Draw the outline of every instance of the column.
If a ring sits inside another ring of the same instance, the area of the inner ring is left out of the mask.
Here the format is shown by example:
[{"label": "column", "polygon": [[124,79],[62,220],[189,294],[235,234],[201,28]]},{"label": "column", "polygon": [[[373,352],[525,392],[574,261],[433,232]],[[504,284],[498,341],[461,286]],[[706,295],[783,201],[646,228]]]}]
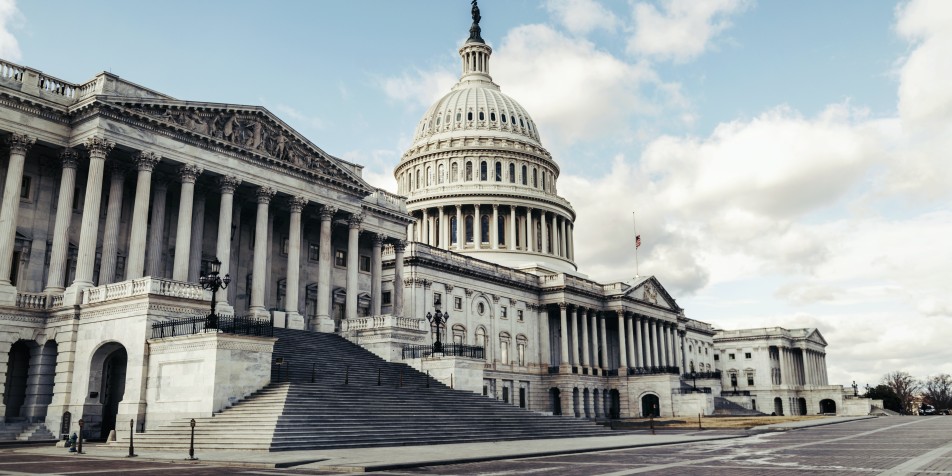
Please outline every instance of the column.
[{"label": "column", "polygon": [[567,251],[567,246],[566,223],[566,219],[562,218],[558,221],[560,221],[560,255],[565,258],[568,258]]},{"label": "column", "polygon": [[540,211],[540,215],[539,220],[541,228],[541,246],[540,253],[547,254],[549,249],[548,244],[548,232],[546,222],[546,211]]},{"label": "column", "polygon": [[565,367],[570,365],[570,360],[568,336],[567,305],[565,302],[558,304],[560,309],[560,337],[561,345],[560,366]]},{"label": "column", "polygon": [[685,373],[689,370],[687,362],[687,346],[686,331],[680,331],[679,335],[681,347],[680,358],[681,373]]},{"label": "column", "polygon": [[350,216],[348,220],[348,241],[347,260],[346,283],[345,319],[356,319],[357,313],[358,278],[359,250],[359,238],[360,226],[363,218],[361,214],[357,213]]},{"label": "column", "polygon": [[568,236],[567,253],[568,259],[575,261],[574,260],[574,225],[570,222],[567,226],[567,238]]},{"label": "column", "polygon": [[659,359],[658,347],[657,338],[657,321],[653,319],[648,322],[649,334],[649,342],[651,349],[651,353],[652,367],[658,367],[661,365]]},{"label": "column", "polygon": [[76,171],[78,164],[78,155],[74,150],[67,148],[62,151],[60,155],[62,166],[61,180],[57,205],[47,286],[44,292],[51,294],[58,294],[64,291],[65,265],[68,249],[68,232],[72,211],[75,186]]},{"label": "column", "polygon": [[561,236],[559,232],[558,218],[557,214],[553,213],[551,221],[551,254],[554,256],[560,256],[560,248]]},{"label": "column", "polygon": [[494,203],[492,206],[493,211],[492,218],[492,222],[490,226],[491,233],[490,240],[491,245],[491,249],[495,250],[499,249],[499,219],[498,209],[499,205]]},{"label": "column", "polygon": [[20,133],[13,133],[6,139],[10,149],[9,161],[0,211],[0,304],[15,306],[17,290],[10,280],[15,242],[15,238],[25,158],[27,152],[35,142],[35,138]]},{"label": "column", "polygon": [[311,328],[314,323],[308,323],[306,327],[300,314],[299,301],[300,277],[300,262],[302,239],[301,224],[302,212],[308,201],[304,196],[293,196],[288,198],[288,204],[290,212],[289,223],[287,269],[285,303],[285,310],[289,327],[292,322],[297,323],[295,328]]},{"label": "column", "polygon": [[[371,295],[372,303],[371,316],[378,316],[382,314],[381,310],[382,306],[382,247],[387,235],[379,234],[374,234],[372,244],[372,258]],[[443,215],[441,206],[441,216]],[[441,223],[441,229],[444,228]]]},{"label": "column", "polygon": [[641,368],[647,367],[644,356],[643,347],[643,337],[644,335],[642,327],[643,325],[641,317],[636,314],[633,317],[634,337],[635,343],[636,367]]},{"label": "column", "polygon": [[606,323],[604,317],[600,312],[596,312],[596,320],[600,321],[600,331],[599,340],[601,348],[601,357],[604,371],[609,370],[611,366],[608,359],[608,355],[606,327]]},{"label": "column", "polygon": [[203,254],[204,232],[206,197],[207,190],[203,187],[198,187],[196,191],[192,216],[191,239],[189,263],[188,281],[197,282],[200,276],[200,267]]},{"label": "column", "polygon": [[[415,242],[415,225],[414,227],[415,222],[412,222],[407,225],[407,236],[409,240],[414,240]],[[412,216],[415,220],[414,212],[410,212],[411,218]]]},{"label": "column", "polygon": [[516,210],[514,206],[510,206],[509,219],[509,240],[507,248],[510,250],[516,250],[517,236]]},{"label": "column", "polygon": [[[403,295],[404,285],[404,280],[403,276],[404,270],[404,254],[407,241],[399,240],[394,243],[395,257],[393,287],[393,315],[397,317],[403,317],[403,311],[404,299]],[[459,237],[459,230],[457,232]]]},{"label": "column", "polygon": [[249,313],[255,316],[267,316],[268,312],[265,306],[265,281],[267,273],[268,233],[268,225],[269,205],[276,192],[272,187],[261,186],[256,191],[257,200],[256,223],[253,262],[251,298]]},{"label": "column", "polygon": [[659,325],[659,344],[661,364],[662,367],[668,367],[670,364],[668,341],[668,324],[662,321]]},{"label": "column", "polygon": [[780,375],[780,379],[779,384],[783,385],[787,383],[789,378],[789,374],[787,373],[786,362],[785,348],[777,345],[778,349],[779,365]]},{"label": "column", "polygon": [[191,241],[192,216],[195,184],[197,177],[203,171],[201,167],[186,164],[181,166],[178,171],[181,183],[179,207],[176,236],[175,252],[172,278],[177,281],[188,281],[189,262]]},{"label": "column", "polygon": [[635,321],[631,312],[625,312],[625,317],[627,332],[627,346],[629,358],[629,366],[634,368],[639,367],[639,357],[635,352],[635,342],[634,331]]},{"label": "column", "polygon": [[530,252],[535,252],[535,238],[532,214],[532,209],[527,207],[526,213],[526,217],[525,221],[526,227],[526,241],[527,247],[526,249]]},{"label": "column", "polygon": [[164,246],[164,231],[167,185],[165,180],[159,179],[156,184],[154,192],[152,196],[152,207],[150,223],[148,231],[148,250],[146,271],[149,276],[162,277],[163,273],[162,253]]},{"label": "column", "polygon": [[421,210],[422,214],[422,219],[420,222],[421,231],[420,229],[420,241],[428,245],[431,245],[430,236],[430,228],[428,212],[426,208]]},{"label": "column", "polygon": [[465,242],[465,233],[464,224],[462,216],[462,205],[455,205],[456,213],[456,233],[457,237],[456,248],[458,250],[463,250]]},{"label": "column", "polygon": [[584,367],[590,367],[589,356],[590,349],[589,342],[589,331],[588,312],[580,307],[579,310],[579,317],[582,321],[581,329],[582,333],[582,355],[580,364]]},{"label": "column", "polygon": [[481,249],[482,239],[481,240],[482,233],[482,227],[480,211],[480,204],[475,204],[474,207],[474,249]]},{"label": "column", "polygon": [[[230,271],[231,242],[234,192],[242,180],[232,176],[221,176],[218,180],[221,196],[220,202],[218,232],[216,243],[216,258],[221,262],[220,275],[228,275]],[[234,310],[232,306],[228,301],[228,293],[224,292],[219,296],[215,312],[225,314],[233,314]]]},{"label": "column", "polygon": [[597,320],[594,311],[588,309],[587,314],[587,318],[590,322],[591,330],[592,360],[591,365],[593,368],[598,367],[605,368],[599,363],[598,346],[598,333]]},{"label": "column", "polygon": [[101,285],[115,282],[115,275],[118,247],[118,239],[125,170],[123,166],[116,164],[112,164],[107,210],[103,238],[99,277],[98,284]]},{"label": "column", "polygon": [[331,294],[332,290],[331,281],[331,262],[333,258],[332,242],[332,220],[336,212],[336,208],[324,205],[320,209],[320,233],[318,277],[317,327],[313,330],[324,332],[334,332],[334,321],[330,318]]},{"label": "column", "polygon": [[[619,369],[626,369],[629,367],[625,331],[625,316],[623,312],[617,312],[618,320],[619,351]],[[621,371],[618,373],[621,375]]]},{"label": "column", "polygon": [[577,306],[574,306],[575,313],[572,314],[571,319],[572,340],[571,341],[572,364],[576,366],[580,364],[579,351],[579,345],[580,343],[578,325],[578,316],[581,312],[581,308]]},{"label": "column", "polygon": [[89,167],[81,227],[77,264],[76,279],[64,293],[64,305],[77,305],[81,303],[83,289],[93,286],[93,268],[95,263],[96,247],[98,239],[98,227],[102,192],[104,164],[107,155],[115,145],[113,142],[100,137],[90,137],[85,144],[90,156]]}]

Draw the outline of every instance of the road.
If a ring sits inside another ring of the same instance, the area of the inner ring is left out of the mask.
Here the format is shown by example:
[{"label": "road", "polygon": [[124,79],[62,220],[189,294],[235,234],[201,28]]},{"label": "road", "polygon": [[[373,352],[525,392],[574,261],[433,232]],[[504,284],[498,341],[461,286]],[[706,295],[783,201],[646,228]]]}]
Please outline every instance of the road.
[{"label": "road", "polygon": [[[809,474],[836,475],[952,475],[952,416],[929,417],[886,417],[754,436],[746,438],[544,457],[516,459],[407,469],[376,473],[382,475],[551,475],[620,476],[634,474],[661,475],[798,475]],[[105,460],[71,456],[32,455],[9,449],[0,450],[0,475],[45,474],[97,474],[172,475],[269,474],[275,475],[336,474],[322,470],[315,465],[284,469],[246,468],[120,459]]]}]

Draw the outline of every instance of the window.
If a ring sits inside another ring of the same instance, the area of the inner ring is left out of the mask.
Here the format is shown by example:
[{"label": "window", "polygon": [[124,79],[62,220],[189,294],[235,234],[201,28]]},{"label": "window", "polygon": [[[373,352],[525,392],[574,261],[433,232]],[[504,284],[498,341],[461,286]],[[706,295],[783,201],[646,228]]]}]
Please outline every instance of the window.
[{"label": "window", "polygon": [[450,182],[454,182],[458,181],[458,164],[454,162],[454,163],[451,164],[451,171]]},{"label": "window", "polygon": [[434,174],[433,176],[433,171],[432,167],[427,167],[426,172],[426,185],[429,186],[433,184]]},{"label": "window", "polygon": [[496,162],[495,167],[495,181],[500,182],[502,181],[502,166],[501,162]]},{"label": "window", "polygon": [[473,119],[473,114],[471,111],[467,113],[467,119],[468,121],[472,121]]},{"label": "window", "polygon": [[477,310],[478,314],[483,315],[485,312],[485,307],[484,303],[480,302],[477,306]]},{"label": "window", "polygon": [[501,115],[501,119],[502,123],[507,123],[507,118],[505,113],[504,113],[502,114]]},{"label": "window", "polygon": [[463,302],[462,297],[454,297],[454,310],[460,311],[462,310]]},{"label": "window", "polygon": [[546,189],[546,173],[543,169],[541,176],[542,180],[541,179],[542,185],[542,190],[545,191]]},{"label": "window", "polygon": [[521,322],[525,319],[524,318],[523,310],[517,310],[517,319],[520,323]]},{"label": "window", "polygon": [[416,183],[415,188],[419,189],[421,186],[421,172],[422,171],[418,170],[416,172]]},{"label": "window", "polygon": [[465,327],[459,324],[452,325],[452,338],[454,344],[461,345],[465,343]]},{"label": "window", "polygon": [[456,121],[459,122],[460,122],[462,117],[460,112],[459,111],[456,115]]},{"label": "window", "polygon": [[730,375],[731,386],[733,387],[737,387],[738,383],[737,382],[737,376],[736,372],[731,372]]},{"label": "window", "polygon": [[509,182],[511,183],[515,183],[515,164],[511,163],[509,165]]},{"label": "window", "polygon": [[734,353],[730,353],[729,355],[728,353],[729,360],[735,360],[735,355]]},{"label": "window", "polygon": [[335,250],[335,266],[342,267],[346,267],[347,255],[346,251],[339,249]]},{"label": "window", "polygon": [[436,123],[436,124],[438,127],[441,123],[441,116],[438,116]]},{"label": "window", "polygon": [[[485,350],[487,343],[487,337],[485,328],[481,326],[476,329],[475,338],[476,336],[475,344],[484,348]],[[485,356],[485,351],[484,354]]]},{"label": "window", "polygon": [[525,353],[527,345],[527,341],[526,336],[520,335],[516,337],[517,345],[517,357],[518,365],[525,366]]},{"label": "window", "polygon": [[458,243],[458,239],[457,220],[455,216],[450,216],[450,243],[454,244]]},{"label": "window", "polygon": [[527,171],[527,166],[523,164],[522,169],[522,181],[521,179],[522,185],[527,185],[528,176]]},{"label": "window", "polygon": [[745,359],[750,359],[752,358],[752,354],[750,352],[746,352],[745,355]]},{"label": "window", "polygon": [[313,243],[308,243],[308,259],[311,261],[319,261],[319,254],[320,256],[319,248],[319,244]]},{"label": "window", "polygon": [[286,256],[288,255],[289,247],[289,239],[286,235],[282,237],[281,246],[281,250],[280,252],[282,256]]},{"label": "window", "polygon": [[472,243],[474,238],[473,235],[473,227],[474,229],[473,216],[471,215],[467,215],[465,225],[465,235],[467,243]]},{"label": "window", "polygon": [[445,165],[441,163],[438,167],[438,183],[442,184],[443,183],[444,183],[446,179],[445,172]]},{"label": "window", "polygon": [[497,121],[496,120],[496,116],[495,112],[491,112],[490,115],[490,120],[493,122]]},{"label": "window", "polygon": [[746,377],[747,375],[747,385],[749,386],[753,386],[754,384],[754,373],[752,372],[747,372]]},{"label": "window", "polygon": [[485,119],[485,117],[484,112],[480,111],[478,115],[478,117],[480,121],[484,121]]},{"label": "window", "polygon": [[364,272],[371,272],[371,260],[369,256],[363,255],[359,255],[359,271]]},{"label": "window", "polygon": [[481,218],[481,243],[489,243],[490,231],[489,227],[490,220],[488,215],[483,215]]},{"label": "window", "polygon": [[538,188],[537,169],[533,167],[532,174],[532,186],[536,188]]},{"label": "window", "polygon": [[721,360],[719,359],[719,355],[717,354],[714,355],[714,360],[717,361]]},{"label": "window", "polygon": [[72,207],[74,211],[81,210],[82,204],[82,193],[80,188],[76,187],[74,190],[73,199],[73,203]]},{"label": "window", "polygon": [[391,305],[392,303],[392,292],[390,291],[384,291],[382,294],[382,305]]},{"label": "window", "polygon": [[505,238],[506,232],[505,225],[505,216],[499,215],[497,219],[497,240],[499,245],[505,245]]},{"label": "window", "polygon": [[499,359],[502,364],[510,364],[509,354],[510,340],[510,336],[507,332],[503,332],[499,334],[500,348],[500,359]]},{"label": "window", "polygon": [[487,181],[488,173],[487,167],[487,163],[486,161],[482,161],[480,165],[480,180],[483,181]]},{"label": "window", "polygon": [[465,178],[466,181],[472,181],[473,179],[473,165],[471,161],[470,161],[466,163]]},{"label": "window", "polygon": [[506,319],[508,317],[507,314],[507,308],[506,306],[502,306],[500,312],[500,316],[502,319]]},{"label": "window", "polygon": [[28,200],[31,198],[31,191],[32,177],[25,175],[22,177],[20,198]]}]

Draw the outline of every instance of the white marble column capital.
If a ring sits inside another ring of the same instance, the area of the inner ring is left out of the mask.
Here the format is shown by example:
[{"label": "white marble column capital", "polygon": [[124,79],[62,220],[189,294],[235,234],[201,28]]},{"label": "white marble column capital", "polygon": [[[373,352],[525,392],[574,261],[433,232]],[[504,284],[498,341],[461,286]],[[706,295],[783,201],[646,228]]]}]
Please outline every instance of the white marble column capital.
[{"label": "white marble column capital", "polygon": [[288,198],[288,205],[292,213],[300,213],[307,204],[309,202],[307,198],[300,196],[292,196]]},{"label": "white marble column capital", "polygon": [[88,138],[84,143],[84,145],[88,152],[91,158],[105,158],[108,154],[115,146],[114,142],[99,136],[93,136]]},{"label": "white marble column capital", "polygon": [[5,139],[10,149],[10,154],[21,154],[25,155],[28,151],[35,143],[36,138],[22,133],[13,132]]},{"label": "white marble column capital", "polygon": [[383,246],[384,242],[386,242],[389,237],[385,234],[379,233],[372,233],[372,246]]},{"label": "white marble column capital", "polygon": [[133,159],[136,163],[138,171],[143,172],[152,172],[156,164],[162,159],[159,155],[149,151],[140,151],[133,154]]},{"label": "white marble column capital", "polygon": [[326,205],[322,205],[319,210],[319,216],[321,220],[332,220],[337,211],[337,208],[332,206]]},{"label": "white marble column capital", "polygon": [[233,194],[237,188],[242,182],[242,180],[236,177],[232,176],[222,176],[218,178],[218,182],[220,193],[225,194]]},{"label": "white marble column capital", "polygon": [[362,223],[363,219],[363,214],[359,213],[354,213],[356,214],[351,214],[348,218],[348,229],[359,229]]},{"label": "white marble column capital", "polygon": [[69,168],[74,169],[78,168],[79,155],[74,149],[70,148],[65,148],[60,152],[59,156],[61,163],[62,168],[65,169]]},{"label": "white marble column capital", "polygon": [[194,184],[196,181],[198,176],[203,172],[203,168],[196,165],[184,164],[179,167],[177,172],[181,183],[189,183]]},{"label": "white marble column capital", "polygon": [[261,186],[256,190],[257,204],[270,204],[271,200],[272,200],[276,193],[275,189],[265,186]]}]

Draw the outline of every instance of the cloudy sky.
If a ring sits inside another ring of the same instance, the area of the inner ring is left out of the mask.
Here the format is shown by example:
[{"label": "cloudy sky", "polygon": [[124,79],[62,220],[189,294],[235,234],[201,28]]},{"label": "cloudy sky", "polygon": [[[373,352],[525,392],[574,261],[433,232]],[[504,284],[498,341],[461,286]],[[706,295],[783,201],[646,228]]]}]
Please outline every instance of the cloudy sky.
[{"label": "cloudy sky", "polygon": [[[641,234],[640,273],[657,275],[690,316],[722,327],[815,326],[826,336],[831,381],[875,384],[886,371],[905,370],[919,377],[952,371],[952,30],[952,2],[941,0],[886,1],[672,0],[482,0],[483,36],[494,49],[490,68],[495,81],[529,111],[562,170],[559,190],[577,208],[576,252],[581,271],[602,282],[634,277],[632,211]],[[104,70],[181,99],[264,105],[330,153],[366,165],[365,178],[378,186],[395,189],[392,171],[425,109],[449,89],[459,72],[457,49],[469,34],[468,0],[273,2],[111,2],[23,1],[0,0],[0,57],[79,83]]]}]

